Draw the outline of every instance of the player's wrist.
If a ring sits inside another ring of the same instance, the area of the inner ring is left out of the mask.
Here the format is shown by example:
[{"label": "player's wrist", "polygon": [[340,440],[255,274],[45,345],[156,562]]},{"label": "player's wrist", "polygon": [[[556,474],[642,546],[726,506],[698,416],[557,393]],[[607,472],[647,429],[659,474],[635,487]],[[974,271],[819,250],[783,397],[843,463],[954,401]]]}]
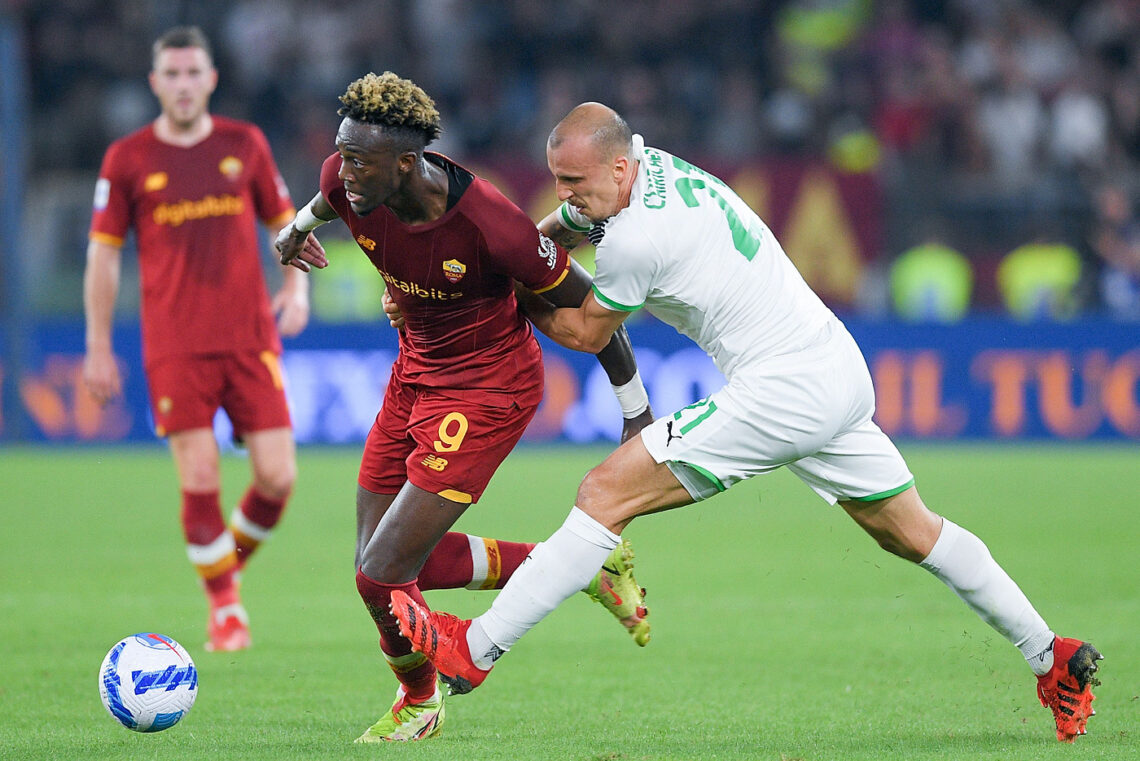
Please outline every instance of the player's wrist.
[{"label": "player's wrist", "polygon": [[309,205],[305,205],[296,215],[293,224],[295,230],[303,233],[307,233],[330,221],[317,217],[312,211]]},{"label": "player's wrist", "polygon": [[649,399],[638,370],[629,381],[621,385],[611,385],[622,411],[623,418],[628,419],[635,418],[649,408]]},{"label": "player's wrist", "polygon": [[560,224],[567,229],[574,232],[583,233],[589,232],[594,223],[575,207],[566,202],[564,202],[558,210],[557,218]]}]

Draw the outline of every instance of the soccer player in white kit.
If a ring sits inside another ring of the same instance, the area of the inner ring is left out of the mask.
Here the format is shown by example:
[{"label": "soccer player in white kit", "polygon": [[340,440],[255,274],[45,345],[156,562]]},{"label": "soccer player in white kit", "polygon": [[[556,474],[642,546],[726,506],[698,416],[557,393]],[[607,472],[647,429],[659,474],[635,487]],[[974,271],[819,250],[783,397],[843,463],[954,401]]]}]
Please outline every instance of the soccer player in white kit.
[{"label": "soccer player in white kit", "polygon": [[551,133],[546,153],[562,206],[539,225],[544,232],[569,250],[588,236],[598,245],[593,289],[579,308],[555,308],[538,297],[520,294],[528,315],[544,333],[568,348],[597,353],[629,314],[643,306],[698,344],[726,376],[727,385],[706,398],[657,420],[591,470],[580,484],[575,505],[562,527],[535,549],[483,615],[471,621],[420,608],[412,599],[393,596],[392,606],[406,637],[432,660],[453,692],[467,692],[482,682],[496,659],[566,598],[588,585],[633,518],[706,499],[742,480],[786,466],[830,504],[837,503],[887,551],[923,566],[950,587],[966,604],[1021,651],[1038,678],[1038,697],[1054,714],[1058,739],[1069,742],[1085,732],[1100,653],[1089,643],[1056,636],[977,536],[926,509],[900,452],[873,421],[874,391],[865,359],[845,327],[806,284],[764,222],[720,179],[667,152],[643,145],[617,113],[599,103],[578,105]]}]

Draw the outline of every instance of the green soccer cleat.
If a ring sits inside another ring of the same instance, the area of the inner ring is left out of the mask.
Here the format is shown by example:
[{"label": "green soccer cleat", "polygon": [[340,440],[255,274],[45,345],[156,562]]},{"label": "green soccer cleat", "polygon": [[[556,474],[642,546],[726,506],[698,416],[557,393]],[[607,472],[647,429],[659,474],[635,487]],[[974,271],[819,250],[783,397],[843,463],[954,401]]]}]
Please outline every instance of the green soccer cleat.
[{"label": "green soccer cleat", "polygon": [[395,702],[390,710],[376,723],[367,729],[354,743],[364,743],[412,741],[426,739],[438,734],[445,717],[444,697],[437,684],[435,692],[430,699],[422,703],[409,703],[403,687],[398,688]]},{"label": "green soccer cleat", "polygon": [[650,640],[650,624],[647,619],[648,611],[644,604],[645,590],[639,586],[633,576],[634,551],[629,540],[623,538],[618,546],[614,549],[590,584],[584,591],[592,599],[600,603],[621,622],[638,645],[644,647]]}]

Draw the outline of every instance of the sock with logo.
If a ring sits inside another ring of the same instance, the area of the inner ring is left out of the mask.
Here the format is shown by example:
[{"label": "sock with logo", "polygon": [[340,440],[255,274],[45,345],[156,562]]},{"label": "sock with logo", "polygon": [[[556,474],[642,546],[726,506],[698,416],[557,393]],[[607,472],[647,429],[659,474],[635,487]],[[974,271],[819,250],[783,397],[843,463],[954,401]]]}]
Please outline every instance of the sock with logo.
[{"label": "sock with logo", "polygon": [[469,629],[468,643],[472,658],[483,658],[488,649],[483,637],[501,651],[507,651],[528,631],[567,598],[587,587],[612,550],[618,545],[621,538],[575,506],[564,523],[549,539],[535,547],[525,563],[519,567],[488,610],[474,621]]},{"label": "sock with logo", "polygon": [[234,538],[226,528],[221,511],[218,492],[194,493],[183,490],[181,517],[188,557],[202,580],[213,607],[236,602],[236,592],[235,572],[237,565],[237,558]]},{"label": "sock with logo", "polygon": [[501,589],[514,572],[523,562],[533,548],[534,544],[500,541],[457,532],[447,532],[433,549],[418,576],[418,586],[420,590],[467,588],[476,590],[485,589]]},{"label": "sock with logo", "polygon": [[1017,585],[995,561],[984,543],[977,536],[944,518],[942,530],[931,552],[920,564],[948,586],[988,624],[1018,648],[1038,675],[1045,673],[1052,667],[1052,646],[1054,634]]},{"label": "sock with logo", "polygon": [[404,687],[411,703],[423,702],[433,697],[436,687],[436,670],[429,660],[421,653],[414,651],[410,642],[400,634],[398,621],[390,611],[391,592],[395,590],[402,590],[423,607],[428,608],[415,580],[402,584],[385,584],[371,579],[358,569],[356,581],[358,591],[380,634],[380,647],[385,658],[397,679]]},{"label": "sock with logo", "polygon": [[234,538],[239,568],[243,566],[262,543],[268,539],[273,529],[280,520],[285,508],[288,496],[278,499],[265,497],[251,485],[238,507],[232,512],[230,530]]}]

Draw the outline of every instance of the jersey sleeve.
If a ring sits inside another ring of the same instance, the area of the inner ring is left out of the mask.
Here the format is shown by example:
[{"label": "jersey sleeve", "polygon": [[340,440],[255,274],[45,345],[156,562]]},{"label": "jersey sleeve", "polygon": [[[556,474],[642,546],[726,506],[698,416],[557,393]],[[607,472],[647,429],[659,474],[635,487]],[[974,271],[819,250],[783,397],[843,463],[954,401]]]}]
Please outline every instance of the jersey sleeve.
[{"label": "jersey sleeve", "polygon": [[251,178],[251,187],[257,216],[269,227],[279,227],[289,222],[292,218],[294,207],[288,190],[273,157],[269,144],[262,131],[255,126],[250,125],[250,136],[253,143],[252,156],[255,162]]},{"label": "jersey sleeve", "polygon": [[592,286],[596,301],[614,311],[632,312],[642,307],[651,289],[654,277],[658,269],[659,257],[651,241],[638,229],[631,227],[624,230],[609,230],[597,248],[595,263],[596,269]]},{"label": "jersey sleeve", "polygon": [[126,155],[122,148],[122,143],[116,142],[110,146],[104,156],[95,188],[92,218],[88,238],[120,248],[132,223],[131,214],[130,176],[126,162]]},{"label": "jersey sleeve", "polygon": [[516,206],[492,188],[478,221],[484,235],[491,262],[496,270],[515,279],[531,290],[540,293],[551,289],[561,283],[569,271],[569,255],[564,249],[538,230],[532,220]]}]

